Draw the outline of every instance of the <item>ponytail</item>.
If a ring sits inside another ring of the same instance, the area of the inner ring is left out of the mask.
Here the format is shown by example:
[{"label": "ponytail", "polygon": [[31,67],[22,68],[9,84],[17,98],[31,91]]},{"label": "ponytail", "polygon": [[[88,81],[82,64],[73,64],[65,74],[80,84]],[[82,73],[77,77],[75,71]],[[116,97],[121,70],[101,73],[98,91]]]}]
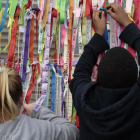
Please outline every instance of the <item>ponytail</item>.
[{"label": "ponytail", "polygon": [[22,84],[21,79],[17,72],[9,68],[5,67],[0,67],[0,98],[0,123],[11,120],[15,119],[19,114],[19,110],[18,106],[19,100],[22,95]]}]

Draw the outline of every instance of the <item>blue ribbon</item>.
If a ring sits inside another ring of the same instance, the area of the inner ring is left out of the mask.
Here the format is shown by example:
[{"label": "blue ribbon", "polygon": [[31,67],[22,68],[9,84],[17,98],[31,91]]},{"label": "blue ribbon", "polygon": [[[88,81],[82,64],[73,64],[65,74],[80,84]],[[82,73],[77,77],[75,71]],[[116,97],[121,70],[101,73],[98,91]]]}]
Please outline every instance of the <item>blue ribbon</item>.
[{"label": "blue ribbon", "polygon": [[54,113],[55,109],[54,111],[55,101],[55,73],[52,69],[52,83],[51,96],[51,111],[53,111]]},{"label": "blue ribbon", "polygon": [[103,11],[106,12],[106,10],[102,7],[99,9]]},{"label": "blue ribbon", "polygon": [[68,29],[67,23],[67,19],[66,15],[68,14],[65,14],[65,18],[64,23],[66,29]]},{"label": "blue ribbon", "polygon": [[61,0],[59,0],[59,6],[61,6]]},{"label": "blue ribbon", "polygon": [[[66,14],[67,15],[65,10],[65,17],[64,24],[66,29],[68,29],[67,22],[67,18]],[[66,11],[68,4],[68,0],[66,3],[65,9]]]},{"label": "blue ribbon", "polygon": [[46,4],[46,0],[44,2],[44,8]]},{"label": "blue ribbon", "polygon": [[5,21],[7,13],[9,2],[9,0],[7,0],[4,13],[2,19],[0,27],[0,34],[3,29],[5,24]]},{"label": "blue ribbon", "polygon": [[108,38],[108,31],[106,27],[106,30],[104,34],[104,37],[108,44],[110,46]]},{"label": "blue ribbon", "polygon": [[[107,27],[104,34],[105,41],[106,40],[109,45],[110,46],[108,38],[108,32]],[[102,7],[99,9],[105,12],[107,11]]]},{"label": "blue ribbon", "polygon": [[[61,71],[58,66],[56,66],[58,74],[59,74],[61,77],[62,75]],[[62,84],[63,78],[63,77],[61,78],[61,82],[57,88],[60,88],[58,87]]]}]

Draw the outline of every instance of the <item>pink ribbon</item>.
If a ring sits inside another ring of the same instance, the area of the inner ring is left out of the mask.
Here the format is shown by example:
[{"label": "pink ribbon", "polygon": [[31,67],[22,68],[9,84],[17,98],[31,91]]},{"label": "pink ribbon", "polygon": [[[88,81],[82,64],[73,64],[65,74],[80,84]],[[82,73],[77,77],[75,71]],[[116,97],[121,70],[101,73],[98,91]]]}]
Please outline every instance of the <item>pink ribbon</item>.
[{"label": "pink ribbon", "polygon": [[66,29],[64,23],[62,26],[61,39],[61,46],[60,59],[60,64],[63,68],[64,64],[64,61],[61,55],[61,54],[63,47],[65,37],[66,33]]}]

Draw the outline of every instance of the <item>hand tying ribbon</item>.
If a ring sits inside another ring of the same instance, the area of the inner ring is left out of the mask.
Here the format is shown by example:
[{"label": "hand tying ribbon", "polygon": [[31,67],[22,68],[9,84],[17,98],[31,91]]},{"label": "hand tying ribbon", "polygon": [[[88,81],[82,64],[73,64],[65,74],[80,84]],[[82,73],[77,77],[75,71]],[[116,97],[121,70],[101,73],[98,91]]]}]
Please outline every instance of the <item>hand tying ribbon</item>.
[{"label": "hand tying ribbon", "polygon": [[[109,43],[108,36],[108,32],[107,27],[104,34],[104,37],[108,44],[111,45]],[[105,12],[107,11],[102,7],[99,9]]]}]

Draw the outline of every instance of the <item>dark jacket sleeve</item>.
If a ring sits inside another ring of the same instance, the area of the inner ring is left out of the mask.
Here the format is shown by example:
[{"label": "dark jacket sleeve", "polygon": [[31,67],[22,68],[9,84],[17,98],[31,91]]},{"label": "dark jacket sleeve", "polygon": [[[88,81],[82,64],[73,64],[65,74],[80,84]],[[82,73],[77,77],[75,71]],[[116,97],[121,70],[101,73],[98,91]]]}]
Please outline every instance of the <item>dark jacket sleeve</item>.
[{"label": "dark jacket sleeve", "polygon": [[83,54],[81,56],[76,66],[73,76],[73,78],[70,82],[70,83],[69,87],[72,94],[73,100],[74,105],[77,111],[78,111],[78,105],[80,101],[82,93],[82,90],[85,85],[91,81],[92,70],[97,61],[98,55],[108,49],[109,49],[109,46],[105,39],[101,36],[99,34],[95,33],[95,34],[87,45],[85,45]]},{"label": "dark jacket sleeve", "polygon": [[[133,48],[133,49],[137,51],[138,59],[138,63],[140,66],[140,31],[138,27],[137,28],[136,24],[132,23],[130,24],[124,29],[119,38]],[[139,77],[139,82],[140,80],[140,75]]]}]

